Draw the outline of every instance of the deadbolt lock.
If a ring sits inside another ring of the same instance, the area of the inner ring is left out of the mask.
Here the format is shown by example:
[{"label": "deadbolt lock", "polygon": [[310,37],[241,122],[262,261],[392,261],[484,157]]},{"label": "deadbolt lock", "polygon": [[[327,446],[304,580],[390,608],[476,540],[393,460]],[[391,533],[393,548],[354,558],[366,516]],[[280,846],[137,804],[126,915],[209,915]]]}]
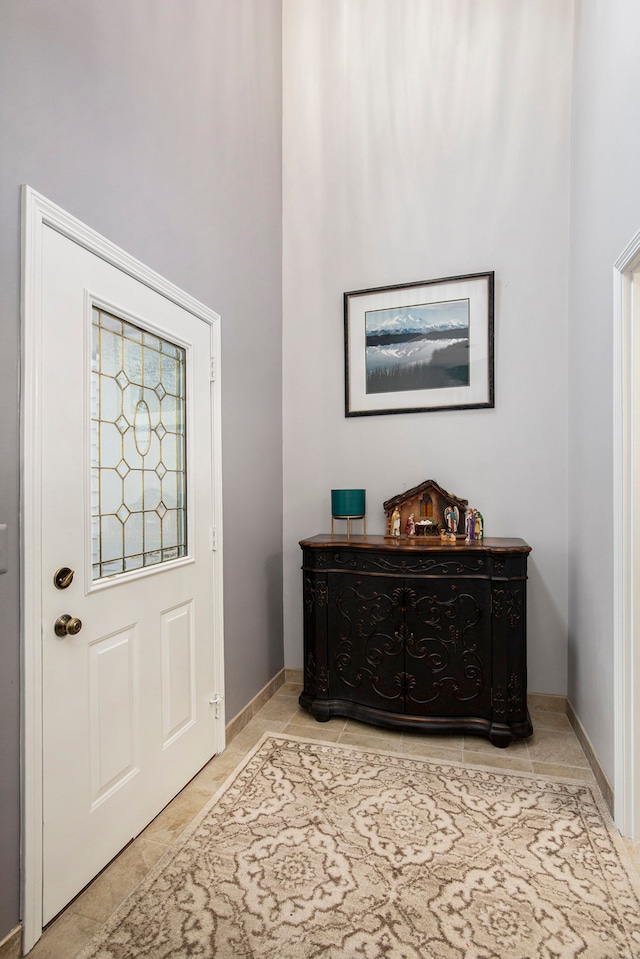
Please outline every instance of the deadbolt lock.
[{"label": "deadbolt lock", "polygon": [[56,621],[54,625],[54,629],[57,636],[63,637],[68,635],[73,636],[77,635],[83,626],[81,620],[68,614],[62,614]]},{"label": "deadbolt lock", "polygon": [[57,570],[53,577],[53,581],[56,588],[62,590],[68,588],[72,583],[75,571],[67,567],[62,567]]}]

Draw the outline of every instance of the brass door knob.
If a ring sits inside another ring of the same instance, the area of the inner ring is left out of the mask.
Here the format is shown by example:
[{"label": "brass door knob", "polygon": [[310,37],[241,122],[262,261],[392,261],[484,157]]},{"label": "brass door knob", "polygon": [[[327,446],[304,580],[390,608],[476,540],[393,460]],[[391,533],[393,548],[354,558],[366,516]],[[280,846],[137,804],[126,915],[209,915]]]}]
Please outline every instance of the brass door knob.
[{"label": "brass door knob", "polygon": [[68,614],[62,614],[56,621],[54,625],[54,629],[57,636],[63,637],[68,635],[73,636],[79,633],[82,627],[82,623],[81,620]]}]

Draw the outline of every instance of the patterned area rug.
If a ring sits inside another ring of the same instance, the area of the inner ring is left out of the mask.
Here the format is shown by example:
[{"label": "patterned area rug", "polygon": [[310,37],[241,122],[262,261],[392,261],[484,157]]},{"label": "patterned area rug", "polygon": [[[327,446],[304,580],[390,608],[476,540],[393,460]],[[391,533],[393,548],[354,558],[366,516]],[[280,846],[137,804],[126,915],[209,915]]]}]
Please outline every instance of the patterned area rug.
[{"label": "patterned area rug", "polygon": [[267,734],[143,883],[120,908],[81,959],[197,957],[204,959],[346,959],[629,959],[640,957],[640,891],[632,865],[595,788],[587,784],[474,768]]}]

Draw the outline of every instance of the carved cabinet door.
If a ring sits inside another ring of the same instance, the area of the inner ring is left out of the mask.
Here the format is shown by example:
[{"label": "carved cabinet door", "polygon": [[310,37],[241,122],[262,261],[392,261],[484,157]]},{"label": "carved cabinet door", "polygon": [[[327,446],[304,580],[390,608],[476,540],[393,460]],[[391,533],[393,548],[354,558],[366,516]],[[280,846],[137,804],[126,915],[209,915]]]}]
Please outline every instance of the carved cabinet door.
[{"label": "carved cabinet door", "polygon": [[490,583],[485,580],[434,579],[406,580],[404,604],[405,686],[406,712],[415,715],[443,716],[488,715],[491,703],[492,663],[490,618]]},{"label": "carved cabinet door", "polygon": [[328,577],[328,635],[333,638],[328,653],[329,699],[344,699],[366,706],[404,713],[404,638],[403,615],[400,599],[402,581],[396,578],[381,576],[359,576],[331,572]]},{"label": "carved cabinet door", "polygon": [[328,651],[329,699],[345,699],[366,706],[415,715],[437,716],[486,715],[491,703],[491,669],[490,582],[481,580],[405,579],[381,576],[359,577],[347,574],[333,573],[328,576],[328,635],[334,637]]}]

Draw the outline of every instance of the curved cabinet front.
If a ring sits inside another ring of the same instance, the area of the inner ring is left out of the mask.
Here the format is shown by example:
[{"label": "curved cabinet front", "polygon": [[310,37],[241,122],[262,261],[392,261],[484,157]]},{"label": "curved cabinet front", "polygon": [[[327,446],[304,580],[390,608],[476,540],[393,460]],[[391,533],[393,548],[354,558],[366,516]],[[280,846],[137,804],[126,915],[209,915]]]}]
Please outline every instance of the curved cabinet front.
[{"label": "curved cabinet front", "polygon": [[317,537],[302,542],[304,587],[304,689],[299,702],[321,721],[340,714],[383,726],[445,732],[467,732],[488,736],[495,745],[506,746],[514,739],[530,736],[532,729],[526,705],[526,562],[530,548],[521,540],[491,540],[471,546],[391,540],[381,537]]}]

